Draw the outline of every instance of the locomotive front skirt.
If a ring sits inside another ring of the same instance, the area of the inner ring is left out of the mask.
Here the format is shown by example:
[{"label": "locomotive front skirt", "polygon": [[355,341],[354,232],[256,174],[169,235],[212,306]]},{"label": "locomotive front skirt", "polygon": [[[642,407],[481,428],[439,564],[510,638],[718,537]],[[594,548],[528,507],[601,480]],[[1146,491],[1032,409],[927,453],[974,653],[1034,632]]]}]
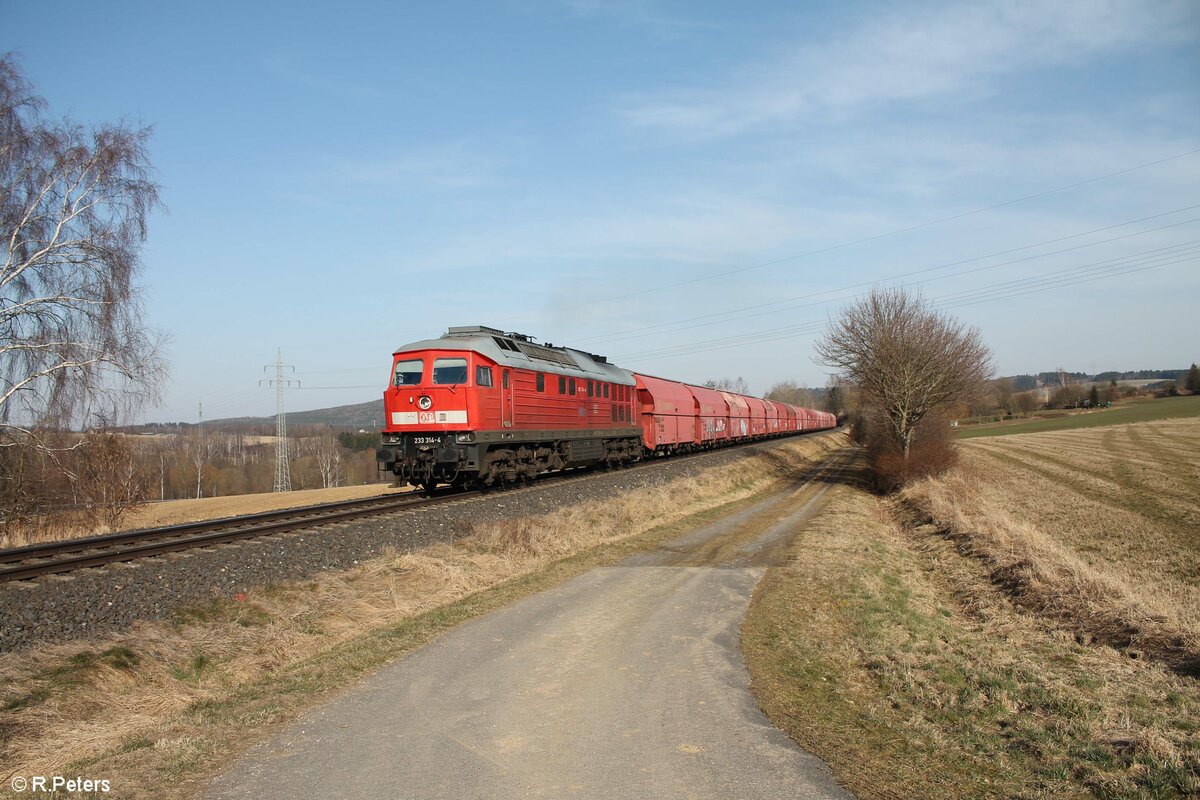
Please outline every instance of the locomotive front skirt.
[{"label": "locomotive front skirt", "polygon": [[544,471],[599,464],[626,464],[648,456],[703,449],[729,443],[835,427],[832,414],[636,374],[608,363],[604,357],[567,347],[536,344],[529,337],[482,326],[451,327],[443,337],[405,345],[394,352],[391,384],[384,395],[386,421],[377,455],[380,468],[391,472],[400,480],[429,489],[441,483],[465,486],[527,480]]}]

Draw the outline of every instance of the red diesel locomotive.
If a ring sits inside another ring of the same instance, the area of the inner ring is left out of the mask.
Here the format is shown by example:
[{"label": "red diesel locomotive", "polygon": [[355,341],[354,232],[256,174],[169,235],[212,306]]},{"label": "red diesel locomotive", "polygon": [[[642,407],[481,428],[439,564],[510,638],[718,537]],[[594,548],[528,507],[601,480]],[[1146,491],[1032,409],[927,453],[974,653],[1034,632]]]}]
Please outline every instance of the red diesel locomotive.
[{"label": "red diesel locomotive", "polygon": [[537,344],[526,336],[481,326],[451,327],[443,337],[402,346],[394,354],[391,384],[384,394],[385,424],[377,456],[380,468],[409,483],[429,490],[441,483],[488,486],[528,479],[544,471],[599,464],[627,464],[649,456],[705,449],[726,444],[832,428],[837,424],[833,414],[633,373],[608,363],[604,357],[571,348]]}]

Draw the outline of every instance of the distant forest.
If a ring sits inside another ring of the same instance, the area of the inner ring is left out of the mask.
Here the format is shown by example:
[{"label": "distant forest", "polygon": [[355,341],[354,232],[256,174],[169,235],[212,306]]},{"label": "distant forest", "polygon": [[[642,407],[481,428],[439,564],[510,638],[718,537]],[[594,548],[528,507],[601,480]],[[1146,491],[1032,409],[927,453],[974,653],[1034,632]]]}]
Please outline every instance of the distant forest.
[{"label": "distant forest", "polygon": [[1060,376],[1064,377],[1070,382],[1078,383],[1087,382],[1104,382],[1128,380],[1173,380],[1182,384],[1189,370],[1185,369],[1174,370],[1156,370],[1108,371],[1092,375],[1080,372],[1059,372],[1055,371],[1041,372],[1034,375],[1027,374],[1012,376],[1013,390],[1019,392],[1036,388],[1039,385],[1060,386]]}]

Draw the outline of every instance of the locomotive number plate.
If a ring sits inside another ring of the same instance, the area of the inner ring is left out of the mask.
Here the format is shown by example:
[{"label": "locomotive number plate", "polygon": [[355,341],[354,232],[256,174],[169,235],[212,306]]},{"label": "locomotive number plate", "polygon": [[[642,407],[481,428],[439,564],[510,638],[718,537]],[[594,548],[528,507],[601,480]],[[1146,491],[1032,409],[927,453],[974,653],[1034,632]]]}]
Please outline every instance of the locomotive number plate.
[{"label": "locomotive number plate", "polygon": [[439,444],[441,441],[440,437],[414,437],[413,442],[416,444]]}]

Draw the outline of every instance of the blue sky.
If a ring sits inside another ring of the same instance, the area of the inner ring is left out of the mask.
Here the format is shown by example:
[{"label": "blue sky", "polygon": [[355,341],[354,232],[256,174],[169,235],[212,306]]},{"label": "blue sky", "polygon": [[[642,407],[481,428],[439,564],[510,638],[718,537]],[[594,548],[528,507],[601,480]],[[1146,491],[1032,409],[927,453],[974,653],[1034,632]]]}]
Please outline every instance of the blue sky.
[{"label": "blue sky", "polygon": [[295,410],[368,400],[382,392],[393,348],[461,324],[487,324],[606,354],[621,366],[691,381],[742,375],[757,394],[784,378],[821,386],[827,371],[813,360],[812,342],[821,324],[872,282],[909,285],[984,332],[1002,372],[1183,367],[1200,358],[1195,322],[1200,282],[1200,59],[1200,6],[1193,2],[729,4],[686,2],[302,3],[0,2],[0,51],[12,51],[53,112],[88,122],[122,119],[154,127],[151,153],[168,211],[152,219],[143,276],[149,319],[171,335],[172,378],[150,420],[194,420],[201,400],[207,417],[273,413],[275,394],[257,383],[279,346],[303,383],[286,401]]}]

